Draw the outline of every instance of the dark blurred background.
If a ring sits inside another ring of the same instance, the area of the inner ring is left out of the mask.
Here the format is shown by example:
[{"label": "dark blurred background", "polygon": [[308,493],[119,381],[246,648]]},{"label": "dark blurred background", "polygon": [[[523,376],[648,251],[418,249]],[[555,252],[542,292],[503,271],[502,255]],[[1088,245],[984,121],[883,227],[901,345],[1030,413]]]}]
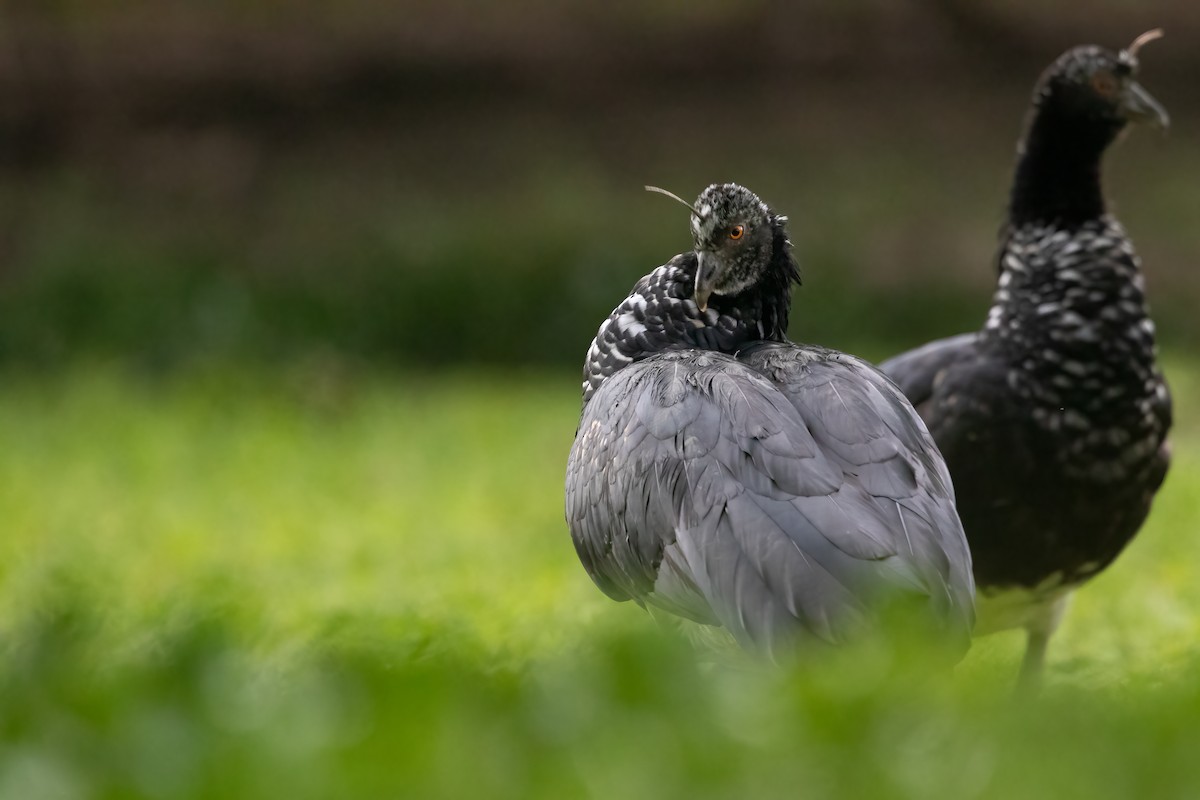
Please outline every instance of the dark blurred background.
[{"label": "dark blurred background", "polygon": [[413,2],[8,0],[0,9],[0,364],[36,366],[110,355],[158,367],[209,359],[358,359],[404,366],[479,363],[578,365],[597,324],[637,278],[689,244],[686,211],[640,187],[653,182],[690,198],[711,181],[739,180],[789,216],[806,279],[793,316],[792,337],[881,356],[926,338],[977,326],[989,301],[995,238],[1002,216],[1015,146],[1035,78],[1064,48],[1085,42],[1121,47],[1147,28],[1164,26],[1168,37],[1143,51],[1142,82],[1173,114],[1170,136],[1137,130],[1109,155],[1105,179],[1114,205],[1140,248],[1165,348],[1186,350],[1197,340],[1200,144],[1197,140],[1200,6],[1181,2],[1120,0],[1056,5],[1034,0],[645,2],[569,3],[536,0],[484,3]]}]

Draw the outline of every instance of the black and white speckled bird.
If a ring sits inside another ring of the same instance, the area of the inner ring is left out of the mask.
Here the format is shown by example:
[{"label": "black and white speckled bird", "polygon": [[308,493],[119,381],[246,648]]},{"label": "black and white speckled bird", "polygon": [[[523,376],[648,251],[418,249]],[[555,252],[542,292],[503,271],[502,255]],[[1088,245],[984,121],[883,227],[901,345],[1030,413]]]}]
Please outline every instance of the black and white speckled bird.
[{"label": "black and white speckled bird", "polygon": [[793,345],[786,340],[791,288],[800,279],[782,218],[744,187],[713,184],[697,199],[691,220],[694,248],[644,276],[601,326],[586,356],[583,388],[584,406],[566,474],[566,517],[578,555],[592,579],[610,597],[655,607],[697,622],[724,626],[746,648],[775,654],[800,642],[837,643],[878,622],[881,606],[901,597],[965,648],[973,618],[973,586],[967,549],[946,468],[918,415],[891,382],[860,359],[825,349]]},{"label": "black and white speckled bird", "polygon": [[970,542],[979,594],[979,634],[1024,627],[1029,635],[1021,678],[1034,681],[1041,673],[1048,639],[1058,624],[1069,593],[1111,563],[1140,528],[1168,468],[1167,434],[1171,421],[1170,395],[1156,361],[1154,327],[1148,314],[1138,258],[1121,224],[1106,211],[1100,180],[1101,155],[1131,120],[1167,126],[1167,113],[1135,80],[1138,47],[1162,34],[1153,30],[1119,53],[1091,45],[1071,49],[1055,61],[1039,80],[1021,145],[998,259],[999,281],[983,330],[935,342],[881,364],[923,415],[952,472],[961,516]]}]

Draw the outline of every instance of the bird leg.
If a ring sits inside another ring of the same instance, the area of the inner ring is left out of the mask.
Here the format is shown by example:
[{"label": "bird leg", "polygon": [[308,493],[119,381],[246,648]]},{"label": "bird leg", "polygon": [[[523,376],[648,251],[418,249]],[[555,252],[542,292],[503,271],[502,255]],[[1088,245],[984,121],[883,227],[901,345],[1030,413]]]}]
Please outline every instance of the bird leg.
[{"label": "bird leg", "polygon": [[1044,671],[1045,659],[1049,639],[1058,627],[1066,608],[1070,595],[1064,594],[1045,604],[1026,626],[1027,634],[1027,643],[1017,682],[1017,691],[1032,693],[1037,691],[1040,686]]},{"label": "bird leg", "polygon": [[1050,635],[1048,631],[1038,630],[1028,630],[1027,644],[1017,681],[1017,687],[1019,692],[1036,692],[1040,685],[1044,668],[1045,656]]}]

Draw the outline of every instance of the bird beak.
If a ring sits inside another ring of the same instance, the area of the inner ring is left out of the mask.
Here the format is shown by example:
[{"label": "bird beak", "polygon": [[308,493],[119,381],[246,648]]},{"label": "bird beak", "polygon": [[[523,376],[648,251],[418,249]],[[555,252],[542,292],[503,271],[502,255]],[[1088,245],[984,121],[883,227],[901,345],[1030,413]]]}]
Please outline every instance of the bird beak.
[{"label": "bird beak", "polygon": [[1122,110],[1127,119],[1136,122],[1145,122],[1161,130],[1165,130],[1169,127],[1170,121],[1169,115],[1162,105],[1137,83],[1133,82],[1129,84],[1122,98]]},{"label": "bird beak", "polygon": [[703,251],[697,251],[697,266],[694,299],[701,313],[706,311],[708,299],[713,292],[713,286],[715,275],[715,266]]}]

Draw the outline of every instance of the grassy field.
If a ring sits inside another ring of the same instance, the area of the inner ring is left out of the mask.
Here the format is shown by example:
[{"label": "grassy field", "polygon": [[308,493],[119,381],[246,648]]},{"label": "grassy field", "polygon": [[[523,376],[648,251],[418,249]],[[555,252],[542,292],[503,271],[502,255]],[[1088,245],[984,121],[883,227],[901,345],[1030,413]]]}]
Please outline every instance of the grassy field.
[{"label": "grassy field", "polygon": [[702,658],[631,604],[612,604],[591,585],[576,560],[562,520],[562,474],[579,407],[575,373],[386,375],[331,360],[269,370],[199,366],[164,378],[106,365],[79,365],[55,375],[6,374],[0,382],[0,645],[0,798],[374,797],[603,798],[887,797],[936,798],[1193,797],[1200,793],[1200,557],[1200,427],[1188,413],[1200,397],[1200,366],[1177,358],[1169,363],[1179,410],[1175,466],[1145,531],[1114,567],[1079,594],[1051,653],[1049,683],[1040,698],[1014,700],[1009,689],[1022,644],[1015,633],[981,640],[952,676],[931,669],[916,652],[879,643],[783,670]]}]

